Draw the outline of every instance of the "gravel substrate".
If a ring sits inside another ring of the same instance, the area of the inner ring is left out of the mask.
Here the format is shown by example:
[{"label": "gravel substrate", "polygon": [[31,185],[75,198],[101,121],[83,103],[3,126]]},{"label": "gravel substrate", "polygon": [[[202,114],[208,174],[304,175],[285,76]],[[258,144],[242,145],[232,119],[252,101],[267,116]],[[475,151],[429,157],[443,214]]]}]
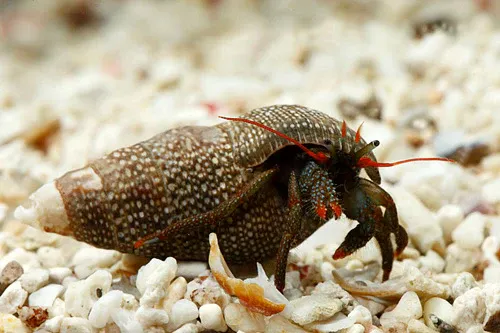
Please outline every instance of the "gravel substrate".
[{"label": "gravel substrate", "polygon": [[[500,2],[493,0],[414,1],[400,0],[335,0],[105,1],[79,0],[35,1],[0,1],[0,222],[0,332],[257,332],[500,332]],[[188,124],[211,125],[219,122],[218,115],[235,116],[254,108],[274,104],[301,104],[347,121],[352,129],[364,122],[363,135],[366,140],[381,140],[375,154],[382,162],[422,156],[447,156],[460,163],[414,163],[381,170],[384,188],[395,198],[400,220],[410,235],[410,244],[396,260],[390,280],[381,284],[379,248],[372,239],[365,248],[342,260],[333,261],[332,254],[355,223],[344,218],[328,223],[291,253],[284,296],[276,294],[260,265],[258,278],[247,280],[264,286],[265,297],[284,306],[283,312],[269,317],[253,312],[223,290],[205,263],[182,263],[173,258],[146,260],[114,251],[98,249],[57,234],[49,234],[17,222],[12,213],[37,187],[112,150],[144,140],[169,128]]]}]

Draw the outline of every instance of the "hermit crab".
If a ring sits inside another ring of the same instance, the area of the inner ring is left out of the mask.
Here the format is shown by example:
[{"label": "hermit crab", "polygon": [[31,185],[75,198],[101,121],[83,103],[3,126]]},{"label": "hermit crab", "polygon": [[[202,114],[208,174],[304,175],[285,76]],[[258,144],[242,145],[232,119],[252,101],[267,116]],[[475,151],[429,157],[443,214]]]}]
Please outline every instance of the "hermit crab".
[{"label": "hermit crab", "polygon": [[[18,219],[36,224],[46,231],[69,235],[96,246],[151,257],[174,257],[180,260],[206,260],[209,252],[208,234],[217,233],[220,246],[229,264],[251,263],[276,257],[275,285],[283,291],[289,250],[304,240],[329,219],[338,218],[343,214],[359,223],[346,237],[333,255],[333,259],[344,258],[363,246],[373,237],[378,241],[382,255],[383,280],[389,279],[394,256],[402,252],[408,241],[407,233],[399,223],[396,207],[390,195],[379,186],[381,179],[378,169],[414,161],[449,161],[442,158],[417,158],[391,163],[378,163],[372,151],[379,145],[379,141],[365,142],[360,132],[349,129],[346,124],[318,111],[297,105],[274,105],[253,110],[239,118],[223,118],[229,121],[210,127],[190,126],[171,129],[132,146],[116,150],[80,169],[69,172],[35,192],[28,207],[19,207],[16,212]],[[369,179],[359,176],[363,168]],[[390,236],[395,235],[395,252]]]}]

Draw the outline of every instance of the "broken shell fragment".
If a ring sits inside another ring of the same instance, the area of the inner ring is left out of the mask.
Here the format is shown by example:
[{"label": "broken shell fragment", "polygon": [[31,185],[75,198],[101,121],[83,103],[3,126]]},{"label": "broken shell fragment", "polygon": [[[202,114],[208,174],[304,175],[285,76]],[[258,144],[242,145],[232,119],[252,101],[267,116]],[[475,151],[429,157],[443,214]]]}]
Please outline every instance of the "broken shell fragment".
[{"label": "broken shell fragment", "polygon": [[425,300],[434,297],[440,297],[446,299],[450,294],[450,290],[449,286],[441,284],[423,275],[418,268],[409,265],[405,265],[402,276],[392,279],[382,283],[374,283],[370,281],[362,281],[362,285],[357,281],[347,280],[335,271],[332,272],[335,281],[344,289],[353,295],[358,296],[371,296],[380,298],[386,300],[392,300],[399,299],[402,295],[408,291],[414,291],[420,298]]},{"label": "broken shell fragment", "polygon": [[292,321],[302,326],[314,323],[314,322],[321,321],[332,318],[332,317],[343,309],[343,302],[339,299],[330,297],[330,295],[318,294],[304,296],[289,303],[291,309],[289,317]]},{"label": "broken shell fragment", "polygon": [[422,315],[422,306],[420,300],[418,296],[415,292],[407,291],[401,298],[394,309],[392,311],[388,311],[382,314],[380,318],[381,325],[385,328],[398,327],[403,323],[407,325],[411,319],[419,319]]},{"label": "broken shell fragment", "polygon": [[[223,257],[218,244],[216,233],[211,233],[209,236],[210,246],[209,265],[213,275],[222,288],[229,294],[238,298],[242,304],[252,311],[269,316],[281,312],[285,309],[286,304],[279,304],[265,297],[271,294],[275,295],[279,293],[274,286],[270,283],[264,286],[259,285],[260,278],[252,279],[250,283],[236,278],[229,269]],[[272,290],[266,292],[264,288]]]},{"label": "broken shell fragment", "polygon": [[268,323],[265,328],[265,333],[281,333],[285,332],[290,333],[305,333],[309,332],[294,324],[289,321],[280,315],[276,315],[271,317]]},{"label": "broken shell fragment", "polygon": [[[448,323],[452,322],[453,318],[453,306],[444,299],[435,297],[428,300],[424,305],[423,311],[423,315],[425,322],[427,326],[434,329],[438,329],[436,323],[440,321]],[[439,317],[439,320],[435,319]]]},{"label": "broken shell fragment", "polygon": [[337,313],[335,316],[328,320],[310,325],[307,327],[313,329],[314,332],[318,331],[321,332],[335,332],[352,327],[355,323],[354,319],[346,316],[342,313]]},{"label": "broken shell fragment", "polygon": [[[236,332],[241,331],[252,333],[257,332],[263,332],[266,327],[265,317],[261,314],[250,311],[244,306],[240,304],[236,303],[230,303],[224,310],[224,316],[227,326]],[[278,317],[283,318],[280,316],[274,316],[270,318]]]}]

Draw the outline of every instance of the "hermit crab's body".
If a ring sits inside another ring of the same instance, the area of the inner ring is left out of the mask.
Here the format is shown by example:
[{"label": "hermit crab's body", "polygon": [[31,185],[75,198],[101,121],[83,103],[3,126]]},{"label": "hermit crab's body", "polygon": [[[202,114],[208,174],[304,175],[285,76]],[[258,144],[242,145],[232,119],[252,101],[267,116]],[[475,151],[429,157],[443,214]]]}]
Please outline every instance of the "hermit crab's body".
[{"label": "hermit crab's body", "polygon": [[[392,267],[393,251],[389,235],[395,233],[398,252],[407,244],[406,232],[399,226],[395,206],[389,195],[379,187],[380,177],[371,148],[354,132],[338,121],[322,113],[298,105],[279,105],[254,110],[243,117],[260,126],[237,121],[226,122],[212,127],[184,127],[170,130],[130,147],[117,150],[83,168],[68,173],[37,191],[32,197],[33,207],[20,207],[15,214],[24,221],[36,220],[44,230],[72,236],[79,240],[101,247],[152,257],[173,256],[181,260],[206,260],[209,251],[208,236],[212,231],[217,233],[222,251],[230,264],[260,261],[278,255],[277,283],[282,290],[288,250],[311,234],[328,218],[339,216],[342,210],[348,217],[360,221],[359,226],[351,231],[333,257],[341,258],[364,246],[369,239],[376,237],[382,250],[384,274],[386,279]],[[372,181],[358,177],[361,167],[365,169]],[[367,159],[373,164],[359,164],[360,157]],[[281,135],[271,132],[270,128],[279,131]],[[385,207],[384,214],[379,206]]]}]

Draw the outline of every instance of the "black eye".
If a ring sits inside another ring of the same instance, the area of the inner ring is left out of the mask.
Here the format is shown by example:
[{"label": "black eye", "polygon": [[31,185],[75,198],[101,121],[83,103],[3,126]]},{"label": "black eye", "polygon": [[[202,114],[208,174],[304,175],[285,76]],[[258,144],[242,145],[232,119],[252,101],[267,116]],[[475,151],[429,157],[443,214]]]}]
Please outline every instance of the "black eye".
[{"label": "black eye", "polygon": [[325,143],[323,144],[330,145],[332,144],[332,141],[328,139],[325,139],[323,142]]}]

